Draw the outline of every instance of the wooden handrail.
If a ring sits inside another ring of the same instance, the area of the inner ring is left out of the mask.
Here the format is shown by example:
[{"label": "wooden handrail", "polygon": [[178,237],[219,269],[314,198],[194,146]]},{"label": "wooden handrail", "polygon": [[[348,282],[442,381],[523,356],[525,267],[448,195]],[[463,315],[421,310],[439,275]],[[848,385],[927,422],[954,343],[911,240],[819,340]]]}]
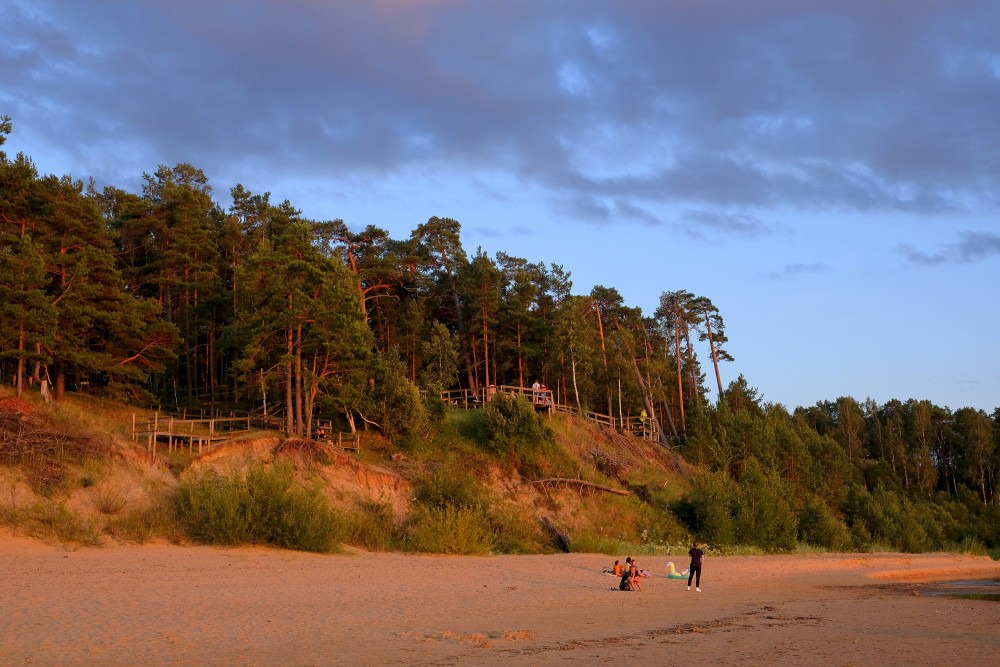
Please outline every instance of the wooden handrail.
[{"label": "wooden handrail", "polygon": [[555,412],[569,414],[587,419],[603,427],[623,430],[644,439],[659,440],[659,427],[654,419],[631,416],[621,419],[614,416],[588,411],[583,413],[575,406],[552,402],[552,391],[546,389],[544,393],[529,387],[504,385],[484,388],[444,390],[440,397],[453,407],[462,407],[466,409],[477,409],[488,403],[493,393],[522,396],[535,406],[545,406]]}]

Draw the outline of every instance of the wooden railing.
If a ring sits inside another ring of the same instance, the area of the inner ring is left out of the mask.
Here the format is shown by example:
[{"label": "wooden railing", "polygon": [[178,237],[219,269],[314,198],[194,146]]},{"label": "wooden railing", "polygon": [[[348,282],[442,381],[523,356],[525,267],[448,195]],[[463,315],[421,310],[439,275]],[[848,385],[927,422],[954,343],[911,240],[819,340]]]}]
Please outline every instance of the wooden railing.
[{"label": "wooden railing", "polygon": [[554,402],[552,392],[548,390],[537,390],[530,387],[500,385],[473,389],[457,389],[442,392],[441,397],[452,407],[468,409],[478,409],[487,405],[495,394],[500,393],[522,397],[539,410],[569,414],[589,420],[604,428],[624,431],[643,439],[653,441],[660,441],[660,429],[655,419],[639,416],[630,416],[621,418],[606,414],[588,411],[582,413],[576,406],[562,404]]},{"label": "wooden railing", "polygon": [[450,406],[468,409],[478,409],[489,403],[498,392],[508,395],[520,396],[538,409],[551,410],[554,404],[551,391],[517,386],[503,385],[471,389],[461,389],[442,391],[441,398]]},{"label": "wooden railing", "polygon": [[204,419],[189,419],[173,416],[157,414],[143,421],[137,421],[133,414],[132,433],[133,441],[138,442],[144,438],[147,443],[147,450],[155,460],[157,444],[165,439],[169,453],[177,447],[188,446],[189,451],[193,451],[196,444],[198,453],[202,453],[204,447],[241,434],[250,432],[256,428],[271,428],[269,421],[259,417],[250,416],[240,417],[212,417]]}]

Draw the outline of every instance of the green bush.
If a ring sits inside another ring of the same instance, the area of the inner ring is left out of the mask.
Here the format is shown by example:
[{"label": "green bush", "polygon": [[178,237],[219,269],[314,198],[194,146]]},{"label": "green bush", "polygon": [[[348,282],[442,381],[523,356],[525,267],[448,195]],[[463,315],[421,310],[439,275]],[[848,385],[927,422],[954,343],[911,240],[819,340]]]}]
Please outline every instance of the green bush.
[{"label": "green bush", "polygon": [[571,547],[573,552],[578,553],[604,554],[612,556],[624,553],[638,553],[639,549],[637,544],[620,539],[596,534],[589,532],[580,532],[574,534]]},{"label": "green bush", "polygon": [[138,503],[115,515],[106,517],[104,531],[117,542],[125,544],[141,544],[158,537],[165,538],[173,543],[181,543],[185,536],[183,528],[178,520],[176,509],[176,495],[174,489],[154,483],[146,483],[147,503]]},{"label": "green bush", "polygon": [[397,536],[397,531],[391,506],[387,504],[369,502],[365,502],[357,506],[357,510],[349,515],[345,541],[352,545],[373,551],[382,551],[390,549],[396,540]]},{"label": "green bush", "polygon": [[640,525],[642,529],[640,536],[643,543],[653,545],[666,545],[686,542],[689,536],[688,530],[683,526],[676,515],[665,506],[655,502],[650,505],[642,505],[640,509]]},{"label": "green bush", "polygon": [[836,517],[831,509],[824,503],[814,496],[809,496],[804,502],[798,513],[798,540],[803,543],[836,551],[847,550],[851,545],[851,535],[846,525]]},{"label": "green bush", "polygon": [[980,556],[989,556],[990,552],[984,544],[979,539],[972,537],[968,537],[959,542],[947,542],[942,547],[943,551],[965,555]]},{"label": "green bush", "polygon": [[435,384],[424,388],[423,401],[426,413],[430,422],[435,425],[441,424],[444,420],[447,414],[448,403],[441,397],[442,390],[440,386]]},{"label": "green bush", "polygon": [[343,526],[318,486],[303,488],[295,486],[291,467],[286,464],[277,464],[271,467],[255,463],[244,473],[235,470],[224,476],[207,473],[178,487],[175,503],[178,518],[190,538],[203,543],[233,545],[245,543],[266,544],[294,550],[329,552],[335,549],[337,539],[343,532]]},{"label": "green bush", "polygon": [[548,448],[553,442],[553,434],[544,424],[532,405],[522,397],[498,393],[493,399],[481,412],[481,422],[486,442],[496,453],[505,454],[517,449],[524,450],[539,450]]},{"label": "green bush", "polygon": [[732,544],[735,540],[733,513],[733,505],[736,492],[735,485],[725,472],[716,473],[708,472],[700,474],[693,479],[691,489],[681,500],[672,507],[681,519],[687,523],[692,533],[701,541],[719,545]]},{"label": "green bush", "polygon": [[493,552],[496,542],[496,536],[486,513],[481,509],[449,505],[444,507],[429,507],[417,506],[411,518],[408,533],[408,545],[411,550],[420,552],[465,555],[486,555]]},{"label": "green bush", "polygon": [[409,379],[406,365],[398,358],[397,350],[393,349],[386,353],[377,353],[373,360],[371,371],[373,381],[363,399],[364,412],[370,414],[378,425],[383,435],[388,438],[411,437],[420,436],[427,429],[428,421],[427,409],[418,389]]},{"label": "green bush", "polygon": [[25,536],[49,542],[57,542],[67,548],[77,548],[85,546],[99,546],[101,542],[101,533],[98,525],[84,517],[67,509],[64,504],[47,499],[42,499],[26,508],[20,508],[10,505],[0,508],[0,521],[22,531]]},{"label": "green bush", "polygon": [[513,554],[520,554],[539,553],[546,550],[544,537],[539,522],[533,518],[512,508],[498,508],[490,512],[489,519],[495,540],[493,548],[494,553]]},{"label": "green bush", "polygon": [[755,458],[750,458],[740,480],[736,496],[734,523],[736,541],[741,544],[754,545],[764,549],[791,550],[795,548],[798,521],[789,501],[791,491],[787,484],[772,472],[766,472]]},{"label": "green bush", "polygon": [[485,505],[486,492],[479,480],[462,461],[453,458],[431,475],[420,482],[415,489],[415,497],[418,502],[427,506],[442,507],[450,505],[458,507],[480,507]]}]

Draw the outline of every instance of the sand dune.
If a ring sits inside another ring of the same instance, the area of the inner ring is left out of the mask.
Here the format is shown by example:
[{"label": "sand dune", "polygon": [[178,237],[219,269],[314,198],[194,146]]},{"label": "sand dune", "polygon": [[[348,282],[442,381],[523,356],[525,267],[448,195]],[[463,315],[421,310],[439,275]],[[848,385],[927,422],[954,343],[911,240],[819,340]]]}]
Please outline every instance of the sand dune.
[{"label": "sand dune", "polygon": [[600,571],[611,559],[597,555],[515,556],[486,558],[375,554],[325,556],[251,548],[233,549],[155,545],[67,551],[18,538],[0,535],[0,665],[396,665],[703,664],[785,664],[872,665],[995,664],[1000,651],[1000,603],[929,596],[928,579],[1000,576],[1000,564],[989,559],[946,555],[841,555],[708,558],[701,593],[685,591],[685,582],[665,579],[665,559],[642,558],[639,565],[654,572],[642,592],[613,592],[613,579]]}]

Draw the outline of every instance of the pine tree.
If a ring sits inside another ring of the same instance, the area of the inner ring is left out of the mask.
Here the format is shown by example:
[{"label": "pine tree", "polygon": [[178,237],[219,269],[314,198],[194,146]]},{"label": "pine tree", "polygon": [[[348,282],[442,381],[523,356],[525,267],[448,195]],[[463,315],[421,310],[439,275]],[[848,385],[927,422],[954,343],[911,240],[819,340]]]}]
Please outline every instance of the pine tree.
[{"label": "pine tree", "polygon": [[[22,395],[27,364],[34,362],[46,364],[51,360],[47,352],[53,347],[56,325],[55,308],[46,293],[47,280],[44,258],[32,242],[29,235],[19,238],[16,244],[0,248],[0,358],[17,360],[15,385],[18,398]],[[7,347],[10,341],[16,341],[15,346]]]}]

